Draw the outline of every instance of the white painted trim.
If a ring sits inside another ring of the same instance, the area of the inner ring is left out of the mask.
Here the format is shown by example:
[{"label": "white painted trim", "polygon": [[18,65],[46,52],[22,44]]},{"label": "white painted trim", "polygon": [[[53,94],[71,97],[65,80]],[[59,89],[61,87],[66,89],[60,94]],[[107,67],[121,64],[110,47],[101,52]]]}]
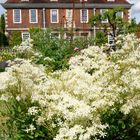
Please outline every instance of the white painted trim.
[{"label": "white painted trim", "polygon": [[130,8],[128,11],[128,20],[131,24],[132,16],[132,10]]},{"label": "white painted trim", "polygon": [[[89,19],[89,14],[88,9],[80,9],[80,22],[83,23],[88,23]],[[87,10],[87,21],[82,21],[82,10]]]},{"label": "white painted trim", "polygon": [[[51,23],[59,23],[59,10],[57,9],[50,9],[50,19]],[[57,12],[57,21],[55,22],[52,21],[52,10],[56,10]]]},{"label": "white painted trim", "polygon": [[11,30],[16,31],[17,31],[20,30],[18,31],[25,30],[29,30],[29,28],[8,28],[5,30],[9,31],[13,31]]},{"label": "white painted trim", "polygon": [[[29,22],[35,24],[33,23],[38,23],[38,10],[36,9],[29,9]],[[31,10],[36,10],[36,22],[32,22],[31,19]]]},{"label": "white painted trim", "polygon": [[20,10],[20,21],[19,22],[15,22],[15,17],[14,16],[15,14],[14,13],[16,9],[13,9],[13,23],[22,23],[22,20],[21,9],[17,9]]},{"label": "white painted trim", "polygon": [[124,16],[124,12],[122,10],[122,16],[121,14],[123,20]]},{"label": "white painted trim", "polygon": [[43,8],[43,28],[45,31],[46,27],[46,10],[47,9]]}]

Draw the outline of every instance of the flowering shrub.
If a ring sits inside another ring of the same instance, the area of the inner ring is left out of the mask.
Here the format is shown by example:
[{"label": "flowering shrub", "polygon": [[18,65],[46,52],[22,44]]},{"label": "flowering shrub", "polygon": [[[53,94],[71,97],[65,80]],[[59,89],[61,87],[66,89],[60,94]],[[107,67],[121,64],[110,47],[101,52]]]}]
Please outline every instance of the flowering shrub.
[{"label": "flowering shrub", "polygon": [[[70,69],[63,71],[57,71],[50,74],[46,75],[43,67],[37,66],[26,60],[16,60],[10,64],[10,67],[4,72],[0,74],[1,79],[0,84],[0,105],[1,111],[0,118],[3,118],[3,126],[0,132],[0,136],[5,138],[22,139],[39,139],[70,140],[88,140],[92,139],[97,140],[116,140],[139,139],[140,131],[140,55],[140,41],[133,35],[129,35],[117,40],[118,49],[115,52],[113,51],[108,54],[104,53],[104,49],[94,46],[82,50],[80,55],[71,58],[70,62]],[[9,131],[4,132],[5,129]]]},{"label": "flowering shrub", "polygon": [[33,43],[32,45],[33,40],[29,39],[27,40],[26,40],[19,45],[14,47],[13,50],[16,52],[17,56],[17,57],[29,59],[34,55],[35,51],[33,48]]}]

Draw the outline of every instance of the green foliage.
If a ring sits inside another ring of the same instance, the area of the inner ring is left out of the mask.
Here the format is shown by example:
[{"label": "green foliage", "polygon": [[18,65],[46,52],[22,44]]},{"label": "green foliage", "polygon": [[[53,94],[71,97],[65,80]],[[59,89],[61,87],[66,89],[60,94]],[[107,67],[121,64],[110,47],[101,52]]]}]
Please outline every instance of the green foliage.
[{"label": "green foliage", "polygon": [[4,33],[5,31],[5,19],[4,15],[5,14],[1,15],[0,22],[0,32]]},{"label": "green foliage", "polygon": [[[46,57],[49,57],[54,60],[52,63],[53,67],[52,69],[54,70],[61,69],[65,67],[67,67],[67,63],[69,56],[68,52],[70,47],[69,44],[67,44],[65,40],[61,39],[60,40],[56,38],[51,36],[51,31],[50,29],[48,30],[44,30],[46,31],[39,30],[41,31],[36,32],[36,30],[33,31],[33,30],[29,33],[31,33],[31,37],[33,40],[33,42],[35,50],[38,50],[43,56],[38,62],[38,63],[42,63],[42,60],[43,59]],[[66,44],[67,46],[66,48]]]},{"label": "green foliage", "polygon": [[8,40],[5,34],[1,32],[0,33],[0,47],[3,46],[8,46]]},{"label": "green foliage", "polygon": [[[89,45],[93,45],[94,40],[90,38],[89,39],[85,38],[77,38],[72,41],[72,42],[63,38],[64,32],[64,30],[62,29],[60,29],[61,38],[54,37],[51,33],[52,33],[51,29],[43,30],[41,30],[37,28],[32,28],[34,29],[30,29],[31,39],[32,37],[33,41],[34,49],[40,52],[41,52],[42,56],[40,57],[35,58],[35,62],[37,62],[37,64],[43,64],[47,66],[48,69],[52,71],[62,69],[68,68],[68,62],[70,57],[78,53],[79,51],[80,50],[88,46]],[[43,60],[47,57],[49,57],[51,60],[51,65],[49,61]],[[74,51],[74,48],[78,48],[78,52]]]},{"label": "green foliage", "polygon": [[102,123],[105,124],[107,123],[109,125],[107,129],[106,130],[107,135],[103,138],[100,140],[138,140],[139,138],[138,134],[140,127],[140,122],[135,121],[138,120],[136,119],[134,114],[131,114],[125,115],[121,112],[118,110],[120,110],[119,105],[115,105],[115,110],[113,107],[108,109],[107,111],[102,113]]},{"label": "green foliage", "polygon": [[3,46],[8,46],[8,40],[5,34],[5,19],[4,15],[1,15],[0,20],[0,47]]},{"label": "green foliage", "polygon": [[[6,103],[6,106],[8,106],[10,110],[8,110],[9,116],[9,118],[4,125],[6,125],[7,129],[8,138],[12,139],[21,140],[26,140],[24,139],[33,140],[45,139],[43,138],[48,137],[48,140],[49,140],[53,139],[50,137],[49,139],[48,130],[42,126],[38,126],[34,120],[38,119],[37,118],[37,114],[36,116],[32,115],[28,115],[28,108],[32,106],[35,106],[35,104],[31,103],[28,98],[24,101],[21,101],[19,102],[13,98],[9,103]],[[27,127],[29,124],[33,124],[36,128],[36,131],[34,132],[26,132]]]},{"label": "green foliage", "polygon": [[[8,102],[6,101],[1,102],[0,107],[0,108],[4,108],[4,109],[0,111],[0,118],[1,116],[1,115],[6,116],[6,118],[2,123],[3,127],[4,128],[0,130],[0,138],[3,139],[7,138],[9,140],[44,140],[47,136],[47,140],[52,140],[53,135],[49,129],[50,128],[51,130],[51,127],[49,127],[49,123],[46,122],[47,127],[45,126],[38,125],[36,121],[37,120],[39,115],[40,115],[40,111],[37,112],[37,114],[30,114],[28,113],[28,109],[32,107],[35,107],[39,109],[39,107],[38,103],[34,102],[31,102],[31,99],[29,94],[27,97],[28,98],[17,100],[17,96],[18,92],[22,89],[18,89],[21,88],[17,86],[17,89],[13,90],[15,91],[9,89],[9,93],[11,90],[12,95],[13,95],[9,100]],[[36,128],[33,131],[29,129],[31,124],[32,125]],[[2,132],[5,130],[6,130],[6,132]]]},{"label": "green foliage", "polygon": [[16,58],[16,54],[14,52],[4,49],[6,50],[2,50],[0,54],[0,62],[10,60],[14,60],[12,59]]},{"label": "green foliage", "polygon": [[[121,8],[116,8],[114,9],[106,11],[104,14],[98,14],[94,16],[91,17],[89,22],[91,25],[92,26],[96,25],[96,26],[100,27],[104,27],[104,31],[107,35],[109,31],[110,32],[111,31],[106,28],[110,27],[111,29],[112,34],[111,32],[111,34],[113,38],[114,38],[120,34],[134,33],[135,31],[136,24],[134,18],[131,23],[127,22],[125,22],[124,18],[123,20],[121,16],[117,15],[117,13],[122,12],[123,12],[123,9]],[[108,21],[108,22],[106,25],[101,21],[104,20],[107,19]]]},{"label": "green foliage", "polygon": [[103,32],[97,32],[96,35],[95,41],[96,45],[99,45],[100,46],[106,43],[107,43],[107,39],[108,39],[106,34]]},{"label": "green foliage", "polygon": [[21,33],[17,31],[13,31],[15,32],[12,32],[11,36],[10,34],[9,45],[11,47],[13,47],[21,44],[22,40],[21,35]]}]

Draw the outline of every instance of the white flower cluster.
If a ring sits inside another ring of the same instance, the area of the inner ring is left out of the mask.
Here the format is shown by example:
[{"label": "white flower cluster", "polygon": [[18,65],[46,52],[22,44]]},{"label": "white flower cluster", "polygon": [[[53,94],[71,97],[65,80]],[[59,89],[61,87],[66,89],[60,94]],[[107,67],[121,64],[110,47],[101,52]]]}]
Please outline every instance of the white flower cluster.
[{"label": "white flower cluster", "polygon": [[35,54],[35,50],[33,48],[33,43],[32,45],[33,40],[32,39],[28,39],[24,41],[18,46],[16,46],[12,49],[16,52],[17,57],[29,59],[31,59],[31,57]]},{"label": "white flower cluster", "polygon": [[31,115],[36,115],[39,111],[38,107],[34,106],[30,107],[28,110],[28,114]]},{"label": "white flower cluster", "polygon": [[33,46],[32,42],[34,41],[31,39],[27,39],[26,41],[22,42],[20,46],[15,46],[14,49],[15,50],[19,53],[21,54],[25,54],[28,55],[26,54],[30,55],[34,53]]},{"label": "white flower cluster", "polygon": [[33,132],[35,129],[36,131],[36,129],[32,123],[31,125],[30,123],[29,128],[28,127],[25,131],[28,133]]},{"label": "white flower cluster", "polygon": [[[52,122],[52,128],[58,127],[59,129],[57,134],[54,140],[72,140],[76,139],[81,140],[90,140],[91,137],[95,139],[106,136],[105,129],[110,126],[107,124],[102,124],[101,119],[101,113],[107,111],[111,107],[115,107],[115,103],[120,104],[120,111],[125,114],[128,114],[135,111],[135,117],[139,118],[140,106],[140,41],[133,36],[135,35],[127,35],[129,36],[123,37],[125,41],[122,47],[109,55],[103,52],[103,49],[96,46],[89,47],[81,52],[81,55],[71,58],[70,63],[70,69],[66,71],[55,72],[47,76],[47,79],[44,71],[42,68],[32,65],[29,61],[25,61],[19,65],[14,65],[8,68],[6,72],[0,74],[4,80],[0,81],[0,85],[2,85],[2,89],[6,88],[4,83],[11,79],[8,85],[17,85],[20,80],[21,93],[23,94],[20,97],[28,96],[27,93],[31,95],[32,102],[37,101],[42,109],[37,121],[38,125],[42,125],[45,126],[45,120],[48,120]],[[34,115],[38,112],[38,108],[33,107],[28,110],[28,114]],[[27,131],[33,131],[36,129],[34,127],[30,127]],[[54,119],[57,115],[56,121],[54,123]]]}]

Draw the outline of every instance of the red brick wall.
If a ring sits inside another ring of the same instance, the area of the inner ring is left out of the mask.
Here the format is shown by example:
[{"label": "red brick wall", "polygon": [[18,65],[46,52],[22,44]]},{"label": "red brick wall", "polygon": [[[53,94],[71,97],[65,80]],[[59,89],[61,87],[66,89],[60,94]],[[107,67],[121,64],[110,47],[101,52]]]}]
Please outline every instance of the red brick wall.
[{"label": "red brick wall", "polygon": [[42,10],[39,9],[38,12],[38,23],[30,23],[29,18],[29,10],[25,9],[23,9],[21,10],[21,14],[22,20],[21,21],[23,22],[19,23],[13,23],[13,10],[11,9],[7,9],[7,18],[8,28],[25,28],[38,27],[42,27]]},{"label": "red brick wall", "polygon": [[[37,27],[42,28],[43,26],[43,9],[38,9],[38,23],[30,23],[29,18],[29,10],[27,9],[23,9],[21,10],[22,23],[13,23],[13,10],[11,9],[7,9],[7,20],[8,28],[28,28]],[[64,27],[64,19],[66,18],[64,18],[66,14],[66,10],[64,9],[59,9],[59,23],[51,23],[50,14],[50,10],[48,9],[47,8],[45,13],[46,15],[45,19],[46,17],[46,26],[47,28],[51,28]],[[76,28],[89,29],[90,27],[91,26],[87,23],[81,23],[80,20],[80,9],[75,9],[74,12],[74,19],[76,27]],[[125,10],[124,13],[124,20],[127,21],[128,21],[128,10]],[[89,18],[91,17],[93,13],[93,9],[89,9],[88,13]],[[100,9],[96,9],[96,12],[97,14],[100,13]]]}]

